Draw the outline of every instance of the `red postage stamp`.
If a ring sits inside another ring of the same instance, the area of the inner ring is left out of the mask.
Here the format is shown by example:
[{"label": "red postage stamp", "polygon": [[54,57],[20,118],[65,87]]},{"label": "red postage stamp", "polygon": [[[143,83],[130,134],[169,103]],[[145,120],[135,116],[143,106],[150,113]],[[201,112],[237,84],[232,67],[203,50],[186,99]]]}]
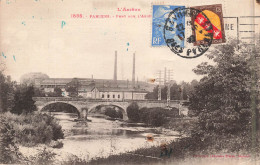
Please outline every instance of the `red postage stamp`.
[{"label": "red postage stamp", "polygon": [[[198,6],[190,7],[201,11],[201,14],[197,14],[199,15],[195,18],[193,16],[192,20],[193,26],[197,29],[192,32],[196,39],[194,43],[196,45],[203,44],[203,32],[208,29],[211,29],[213,32],[213,37],[212,44],[224,43],[226,42],[224,29],[223,14],[222,9],[222,5],[220,4],[216,4],[214,5]],[[210,21],[210,23],[207,23],[206,19]],[[212,26],[213,27],[208,27],[208,26]]]}]

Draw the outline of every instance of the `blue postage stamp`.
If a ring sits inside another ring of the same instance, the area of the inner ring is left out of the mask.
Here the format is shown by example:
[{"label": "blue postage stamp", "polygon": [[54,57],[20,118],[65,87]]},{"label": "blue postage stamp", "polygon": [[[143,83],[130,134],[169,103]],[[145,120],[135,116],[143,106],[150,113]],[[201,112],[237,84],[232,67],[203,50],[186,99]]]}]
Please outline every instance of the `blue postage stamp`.
[{"label": "blue postage stamp", "polygon": [[[153,5],[153,9],[152,26],[152,44],[151,42],[152,47],[165,46],[167,45],[164,39],[164,27],[169,14],[175,9],[178,8],[185,8],[185,6],[180,6],[162,5]],[[177,24],[181,24],[185,25],[185,19],[183,16],[183,19],[179,19]],[[177,34],[175,33],[177,33],[176,31],[172,31],[171,34],[169,34],[167,35],[172,35],[173,39]]]}]

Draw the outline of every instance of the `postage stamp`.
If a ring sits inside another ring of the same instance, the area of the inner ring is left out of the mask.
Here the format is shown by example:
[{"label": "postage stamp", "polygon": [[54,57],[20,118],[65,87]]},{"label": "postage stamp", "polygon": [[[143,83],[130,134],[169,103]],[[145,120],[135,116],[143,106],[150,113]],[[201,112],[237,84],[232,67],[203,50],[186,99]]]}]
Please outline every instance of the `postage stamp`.
[{"label": "postage stamp", "polygon": [[[173,52],[179,56],[185,58],[193,58],[198,57],[205,53],[209,48],[212,42],[213,38],[213,32],[212,25],[210,20],[205,13],[197,9],[191,8],[178,7],[169,13],[168,18],[166,19],[163,31],[164,36],[164,40],[169,48]],[[202,19],[203,17],[203,23],[204,29],[200,29],[191,21]],[[200,34],[201,40],[199,44],[195,44],[196,40],[196,33]],[[195,33],[194,35],[193,30]]]},{"label": "postage stamp", "polygon": [[[184,6],[180,6],[162,5],[153,5],[153,9],[152,26],[152,42],[151,44],[153,47],[166,46],[166,43],[163,36],[163,31],[166,19],[167,19],[170,12],[177,8],[181,8],[180,7],[184,8]],[[179,20],[177,21],[182,21],[178,23],[184,23],[184,20]]]},{"label": "postage stamp", "polygon": [[[225,35],[224,26],[222,5],[220,4],[214,4],[216,5],[197,6],[191,7],[191,8],[199,10],[203,12],[207,17],[210,21],[212,26],[213,33],[213,37],[212,44],[224,43],[226,42]],[[203,37],[201,33],[198,33],[202,30],[206,28],[207,28],[205,24],[205,20],[202,15],[198,15],[197,20],[196,18],[192,18],[192,22],[194,25],[198,30],[196,31],[193,30],[193,35],[195,35],[196,41],[194,44],[197,45],[203,42]]]}]

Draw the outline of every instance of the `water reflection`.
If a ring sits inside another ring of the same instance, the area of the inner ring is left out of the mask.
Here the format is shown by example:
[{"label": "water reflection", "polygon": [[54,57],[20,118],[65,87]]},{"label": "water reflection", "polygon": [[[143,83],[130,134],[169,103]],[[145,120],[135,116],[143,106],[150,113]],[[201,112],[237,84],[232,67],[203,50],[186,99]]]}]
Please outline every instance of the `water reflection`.
[{"label": "water reflection", "polygon": [[[85,125],[79,126],[74,120],[78,118],[77,114],[70,113],[56,112],[51,113],[58,119],[64,131],[65,139],[63,140],[64,146],[61,150],[78,156],[90,159],[99,156],[107,157],[111,154],[116,154],[120,153],[134,150],[143,147],[149,147],[154,145],[158,145],[162,141],[168,141],[172,140],[176,138],[176,136],[171,136],[161,133],[159,129],[142,126],[138,126],[128,125],[121,121],[115,121],[107,120],[102,118],[88,117],[93,122],[89,122]],[[152,134],[154,138],[154,142],[147,142],[146,137],[148,134]]]}]

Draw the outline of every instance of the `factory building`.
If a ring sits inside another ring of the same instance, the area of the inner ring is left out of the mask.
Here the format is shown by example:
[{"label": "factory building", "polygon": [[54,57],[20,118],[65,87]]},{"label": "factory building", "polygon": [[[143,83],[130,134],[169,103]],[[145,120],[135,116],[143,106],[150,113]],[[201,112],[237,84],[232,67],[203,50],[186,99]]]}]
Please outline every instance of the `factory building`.
[{"label": "factory building", "polygon": [[[114,74],[113,79],[105,79],[83,78],[77,78],[80,84],[78,88],[78,95],[84,98],[95,99],[118,100],[144,100],[146,94],[150,91],[152,91],[155,85],[145,82],[139,81],[141,82],[135,82],[135,54],[133,54],[133,62],[132,79],[132,83],[127,80],[117,80],[117,50],[115,53]],[[65,89],[66,85],[71,82],[74,78],[50,78],[42,80],[35,80],[35,86],[43,89],[45,93],[54,92],[54,88],[57,87],[61,89],[63,96],[68,97],[69,93]]]}]

